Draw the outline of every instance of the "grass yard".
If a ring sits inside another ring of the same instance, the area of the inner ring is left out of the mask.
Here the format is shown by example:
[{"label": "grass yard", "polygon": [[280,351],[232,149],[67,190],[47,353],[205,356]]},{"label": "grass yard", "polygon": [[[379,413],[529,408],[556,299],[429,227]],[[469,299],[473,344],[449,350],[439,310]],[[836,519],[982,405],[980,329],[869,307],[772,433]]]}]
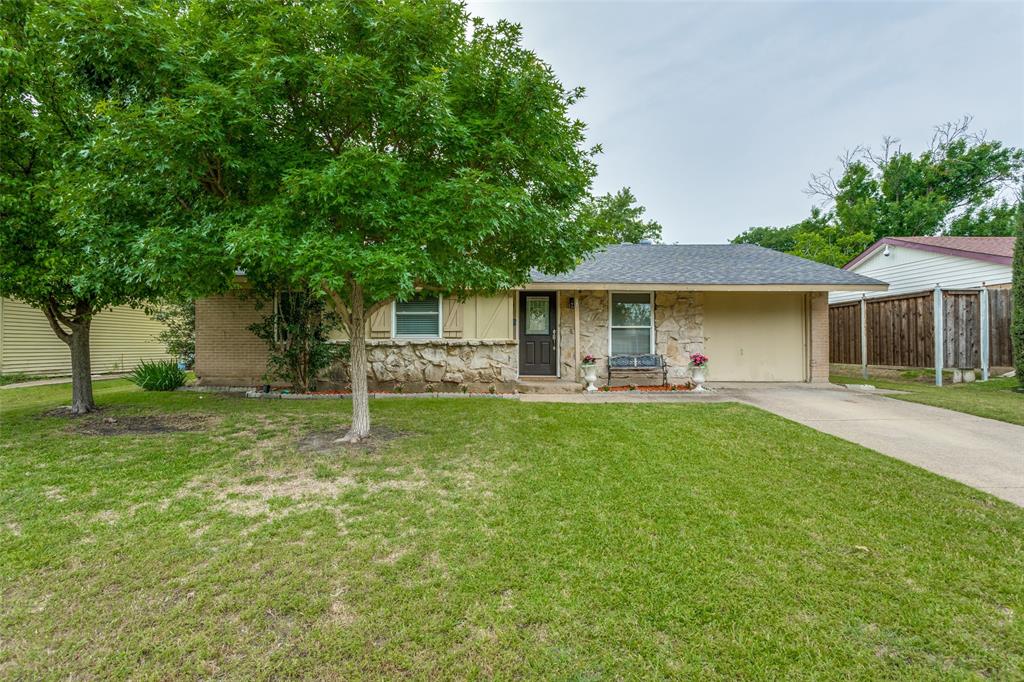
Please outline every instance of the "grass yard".
[{"label": "grass yard", "polygon": [[78,419],[46,414],[68,398],[67,385],[2,391],[0,470],[0,679],[66,679],[472,677],[634,678],[667,676],[713,678],[876,678],[1019,677],[1024,669],[1024,510],[945,479],[746,406],[734,404],[541,404],[492,399],[396,399],[371,401],[379,437],[364,449],[331,448],[331,438],[345,426],[347,402],[260,401],[205,394],[145,394],[121,380],[96,384],[102,414]]},{"label": "grass yard", "polygon": [[941,387],[915,379],[884,379],[872,377],[866,380],[858,376],[831,375],[830,379],[833,383],[846,384],[861,384],[868,383],[879,388],[906,391],[905,395],[892,395],[893,398],[935,406],[1016,424],[1024,425],[1024,392],[1014,391],[1020,385],[1015,378],[999,378],[968,384],[947,384]]}]

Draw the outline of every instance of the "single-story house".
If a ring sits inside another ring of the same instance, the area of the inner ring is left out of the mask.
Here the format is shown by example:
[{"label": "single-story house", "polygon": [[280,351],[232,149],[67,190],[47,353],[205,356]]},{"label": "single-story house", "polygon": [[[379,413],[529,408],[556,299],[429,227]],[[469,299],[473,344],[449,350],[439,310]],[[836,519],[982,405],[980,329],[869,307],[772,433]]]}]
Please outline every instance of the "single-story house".
[{"label": "single-story house", "polygon": [[[828,293],[837,290],[885,290],[885,283],[854,273],[749,244],[705,245],[620,244],[593,254],[569,274],[551,275],[536,272],[527,286],[495,296],[476,296],[464,300],[425,295],[411,301],[393,303],[377,311],[368,322],[370,386],[381,388],[401,385],[408,390],[470,388],[507,390],[533,378],[579,382],[581,358],[595,356],[601,380],[608,380],[609,357],[655,356],[663,363],[662,374],[645,379],[671,383],[686,382],[690,353],[700,352],[710,357],[709,380],[760,382],[828,382]],[[196,371],[201,383],[215,385],[252,385],[262,383],[267,357],[266,345],[247,329],[267,314],[249,297],[232,293],[196,301]],[[343,383],[345,376],[335,371],[329,379]],[[620,381],[639,384],[632,374]]]},{"label": "single-story house", "polygon": [[1008,288],[1012,281],[1012,260],[1015,237],[979,237],[923,236],[919,237],[887,237],[879,240],[844,266],[844,270],[887,282],[890,286],[888,292],[866,291],[832,291],[829,296],[830,304],[859,299],[863,293],[867,298],[898,295],[932,290],[937,286],[946,289]]},{"label": "single-story house", "polygon": [[[37,376],[65,376],[71,374],[71,359],[69,347],[54,334],[43,312],[20,301],[7,298],[0,298],[0,374],[27,374]],[[118,306],[95,315],[91,327],[91,366],[94,373],[110,373],[130,370],[143,360],[150,361],[172,359],[158,336],[167,327],[140,309]]]}]

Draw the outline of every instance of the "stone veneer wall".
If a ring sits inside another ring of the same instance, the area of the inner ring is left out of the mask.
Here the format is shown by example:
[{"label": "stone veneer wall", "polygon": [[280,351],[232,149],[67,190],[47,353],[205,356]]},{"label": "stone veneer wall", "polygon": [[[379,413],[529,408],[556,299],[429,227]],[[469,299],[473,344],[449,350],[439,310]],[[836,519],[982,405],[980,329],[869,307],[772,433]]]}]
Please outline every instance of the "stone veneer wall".
[{"label": "stone veneer wall", "polygon": [[579,306],[580,328],[578,335],[580,346],[580,359],[589,354],[597,358],[598,377],[603,381],[607,378],[607,360],[609,348],[609,291],[578,291],[576,295],[577,306]]},{"label": "stone veneer wall", "polygon": [[[607,379],[607,360],[609,352],[609,302],[610,292],[594,290],[576,291],[562,291],[559,323],[561,375],[564,380],[580,380],[575,363],[575,342],[579,340],[579,358],[592,353],[597,359],[598,376],[602,381]],[[703,306],[700,293],[690,292],[656,292],[655,297],[655,352],[664,356],[669,367],[668,378],[670,383],[684,383],[688,374],[689,354],[704,351],[703,322]],[[580,329],[576,334],[574,311],[568,307],[570,297],[574,298],[579,311]]]},{"label": "stone veneer wall", "polygon": [[464,387],[470,390],[488,390],[492,386],[497,390],[509,390],[515,387],[518,361],[518,346],[513,340],[471,340],[439,339],[419,340],[369,340],[368,346],[369,380],[371,388],[387,389],[400,385],[404,390],[412,392],[426,390],[455,390]]},{"label": "stone veneer wall", "polygon": [[576,311],[569,307],[570,299],[579,301],[579,291],[561,291],[559,297],[558,323],[559,345],[560,378],[564,381],[581,381],[581,377],[577,372],[575,361],[575,348],[576,340],[574,316]]},{"label": "stone veneer wall", "polygon": [[703,318],[703,297],[697,292],[682,292],[660,291],[655,293],[655,352],[663,356],[668,366],[668,383],[683,383],[689,374],[689,354],[704,351]]}]

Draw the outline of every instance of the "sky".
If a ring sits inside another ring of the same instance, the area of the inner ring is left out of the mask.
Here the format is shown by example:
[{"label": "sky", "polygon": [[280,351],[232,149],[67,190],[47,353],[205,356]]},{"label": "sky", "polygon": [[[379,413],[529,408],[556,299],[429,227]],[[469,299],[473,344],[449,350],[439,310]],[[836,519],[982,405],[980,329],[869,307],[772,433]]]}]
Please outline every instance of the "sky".
[{"label": "sky", "polygon": [[525,44],[547,62],[566,86],[584,85],[588,96],[572,112],[588,125],[588,141],[603,145],[595,189],[602,194],[627,185],[663,228],[663,242],[723,243],[751,226],[792,224],[806,218],[815,200],[802,193],[812,173],[838,168],[837,156],[856,145],[878,145],[886,134],[901,139],[904,151],[925,150],[936,125],[971,114],[973,128],[1015,147],[1024,146],[1024,2],[697,2],[557,1],[507,2],[469,1],[469,12],[491,22],[503,18],[522,24]]}]

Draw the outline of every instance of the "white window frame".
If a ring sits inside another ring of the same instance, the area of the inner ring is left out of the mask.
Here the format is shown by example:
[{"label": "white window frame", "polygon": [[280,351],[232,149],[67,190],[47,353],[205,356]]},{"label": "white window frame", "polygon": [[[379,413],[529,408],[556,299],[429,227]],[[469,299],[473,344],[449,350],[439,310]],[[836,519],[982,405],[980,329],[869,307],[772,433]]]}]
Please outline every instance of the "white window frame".
[{"label": "white window frame", "polygon": [[[397,309],[398,301],[392,301],[391,308],[392,322],[391,327],[393,339],[438,339],[442,337],[443,333],[443,321],[444,315],[443,298],[440,294],[435,297],[438,301],[437,314],[437,333],[433,335],[427,334],[408,335],[404,334],[400,335],[397,330]],[[403,313],[403,315],[427,315],[433,313]]]},{"label": "white window frame", "polygon": [[[614,328],[623,329],[650,329],[648,354],[654,354],[656,345],[655,338],[655,315],[654,292],[647,292],[649,297],[650,305],[650,324],[641,326],[634,325],[628,326],[614,325]],[[614,357],[612,348],[613,316],[613,299],[615,295],[620,294],[634,295],[645,292],[629,291],[609,291],[608,316],[608,358]]]}]

